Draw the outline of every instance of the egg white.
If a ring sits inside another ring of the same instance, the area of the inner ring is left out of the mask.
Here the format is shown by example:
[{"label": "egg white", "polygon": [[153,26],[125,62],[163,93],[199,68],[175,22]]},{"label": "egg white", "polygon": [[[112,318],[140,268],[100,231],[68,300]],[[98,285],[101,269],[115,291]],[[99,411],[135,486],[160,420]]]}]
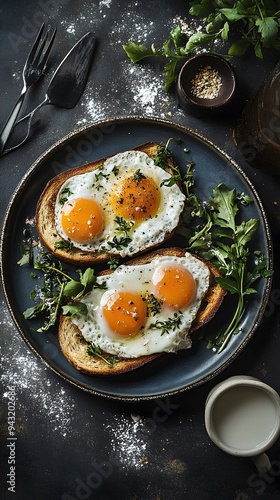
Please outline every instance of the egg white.
[{"label": "egg white", "polygon": [[[188,334],[203,299],[209,287],[210,272],[206,264],[202,262],[193,255],[186,253],[184,257],[168,256],[155,258],[151,263],[134,266],[120,266],[111,274],[96,278],[99,283],[106,283],[107,290],[95,289],[81,300],[87,305],[88,313],[84,316],[73,316],[72,321],[78,327],[86,341],[94,343],[107,353],[125,358],[134,358],[144,355],[162,352],[177,352],[178,350],[190,348],[192,344]],[[181,324],[167,333],[162,334],[162,328],[151,328],[151,325],[159,321],[166,321],[174,316],[174,311],[163,305],[159,313],[148,317],[144,329],[134,337],[127,339],[118,339],[108,326],[102,314],[102,305],[105,301],[107,294],[113,291],[124,291],[137,292],[143,296],[147,293],[153,293],[151,278],[156,266],[165,263],[176,263],[189,270],[195,280],[197,288],[195,297],[192,303],[180,311],[181,317]]]},{"label": "egg white", "polygon": [[[85,244],[73,242],[74,247],[87,251],[99,251],[108,252],[122,256],[131,256],[148,248],[159,244],[164,241],[167,234],[177,227],[181,213],[184,207],[185,197],[176,183],[169,187],[165,185],[160,186],[163,181],[170,178],[170,174],[154,164],[153,160],[146,153],[138,151],[126,151],[107,159],[101,167],[94,171],[72,177],[65,182],[60,189],[56,199],[55,208],[55,223],[56,229],[61,238],[68,240],[68,236],[64,233],[61,223],[61,214],[64,206],[60,201],[62,194],[66,192],[71,193],[66,200],[70,201],[78,198],[94,198],[103,208],[105,216],[105,228],[101,235],[92,242]],[[133,175],[139,168],[146,177],[152,178],[160,190],[160,205],[156,215],[136,225],[129,231],[129,236],[132,240],[129,245],[120,249],[110,245],[114,237],[119,238],[125,234],[116,231],[115,214],[112,209],[109,202],[110,195],[121,178]]]}]

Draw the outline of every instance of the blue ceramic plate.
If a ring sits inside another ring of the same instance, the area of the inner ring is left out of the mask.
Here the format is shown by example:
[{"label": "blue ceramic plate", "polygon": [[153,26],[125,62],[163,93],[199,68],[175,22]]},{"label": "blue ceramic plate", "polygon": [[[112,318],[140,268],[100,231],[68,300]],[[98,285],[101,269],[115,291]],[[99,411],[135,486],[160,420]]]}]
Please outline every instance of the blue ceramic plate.
[{"label": "blue ceramic plate", "polygon": [[[237,192],[247,192],[255,202],[246,209],[245,218],[255,217],[261,220],[256,245],[265,255],[268,262],[272,262],[271,239],[265,213],[255,190],[240,168],[228,157],[210,142],[193,131],[181,126],[165,121],[135,117],[123,117],[94,124],[81,129],[67,136],[45,152],[31,167],[16,190],[8,208],[3,230],[1,258],[2,262],[2,276],[5,294],[12,316],[20,333],[30,348],[56,373],[69,382],[82,389],[105,397],[126,400],[135,400],[148,399],[170,395],[195,387],[213,378],[232,362],[248,343],[261,320],[268,298],[270,286],[270,279],[259,281],[257,295],[248,300],[242,320],[243,332],[233,337],[226,349],[219,355],[205,348],[205,343],[198,339],[198,334],[193,340],[193,348],[175,355],[166,354],[134,372],[114,377],[103,378],[85,375],[75,370],[62,354],[59,347],[56,331],[39,334],[33,331],[40,326],[39,320],[25,321],[22,311],[31,306],[29,295],[34,286],[28,266],[18,266],[17,262],[21,256],[19,248],[22,241],[22,231],[27,221],[34,217],[37,200],[48,180],[60,172],[75,166],[125,150],[150,141],[167,142],[170,137],[182,140],[178,145],[174,140],[171,144],[172,153],[177,163],[183,170],[191,157],[195,163],[194,175],[197,193],[201,199],[208,199],[214,187],[223,181],[230,189],[236,188]],[[204,335],[227,325],[228,311],[234,298],[228,296],[214,319],[204,329]],[[177,245],[179,240],[168,241],[168,246]],[[187,147],[191,152],[187,156],[183,149]]]}]

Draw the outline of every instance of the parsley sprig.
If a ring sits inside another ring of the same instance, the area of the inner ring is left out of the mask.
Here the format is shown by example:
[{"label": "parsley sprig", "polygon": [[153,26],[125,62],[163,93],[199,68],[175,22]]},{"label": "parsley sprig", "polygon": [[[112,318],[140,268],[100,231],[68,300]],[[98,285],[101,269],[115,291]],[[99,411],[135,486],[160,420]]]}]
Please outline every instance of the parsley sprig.
[{"label": "parsley sprig", "polygon": [[224,41],[228,40],[228,35],[233,26],[237,27],[238,38],[230,46],[227,53],[231,56],[242,56],[252,46],[255,54],[259,58],[263,58],[263,49],[273,48],[280,51],[279,31],[280,27],[279,21],[280,17],[279,1],[271,0],[230,0],[220,1],[205,0],[202,2],[199,0],[193,0],[190,4],[190,14],[196,16],[205,16],[204,21],[206,25],[203,37],[212,36],[214,40],[220,38]]},{"label": "parsley sprig", "polygon": [[[190,4],[189,13],[193,16],[202,18],[205,26],[204,31],[198,31],[189,37],[180,24],[171,30],[169,36],[164,42],[161,48],[156,48],[155,43],[149,47],[130,41],[122,47],[133,64],[145,58],[154,57],[159,57],[166,60],[163,70],[165,78],[165,91],[169,90],[176,77],[177,66],[180,61],[184,61],[194,53],[206,48],[210,52],[217,53],[215,47],[219,39],[227,47],[223,52],[224,58],[241,57],[251,46],[257,58],[263,58],[264,50],[273,49],[280,51],[280,41],[279,37],[280,25],[280,15],[279,2],[272,0],[193,0]],[[229,42],[230,36],[234,38],[233,44]]]},{"label": "parsley sprig", "polygon": [[[194,182],[190,168],[185,182],[191,218],[196,221],[195,228],[192,235],[188,237],[188,250],[197,252],[206,259],[211,261],[221,271],[221,277],[216,279],[223,289],[233,295],[237,295],[237,304],[231,320],[225,330],[218,333],[213,340],[209,341],[207,347],[210,349],[216,346],[219,354],[225,348],[232,336],[240,332],[240,322],[244,309],[246,296],[256,293],[256,289],[252,286],[258,278],[271,276],[273,271],[267,267],[264,255],[259,250],[251,251],[248,245],[257,231],[260,220],[253,218],[238,223],[240,205],[247,205],[250,201],[247,195],[237,193],[235,189],[230,190],[225,184],[219,184],[213,191],[208,203],[201,203],[192,189]],[[253,270],[250,272],[250,259],[252,255],[254,259]]]}]

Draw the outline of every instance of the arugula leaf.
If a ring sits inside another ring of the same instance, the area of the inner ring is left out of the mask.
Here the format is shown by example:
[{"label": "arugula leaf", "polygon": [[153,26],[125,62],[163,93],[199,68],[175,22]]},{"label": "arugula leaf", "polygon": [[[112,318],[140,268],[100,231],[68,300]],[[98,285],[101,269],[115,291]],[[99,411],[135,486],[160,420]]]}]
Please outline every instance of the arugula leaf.
[{"label": "arugula leaf", "polygon": [[[252,200],[243,193],[239,196],[235,189],[230,190],[225,184],[220,184],[215,188],[208,202],[200,202],[195,194],[191,190],[194,185],[191,172],[189,170],[186,182],[186,192],[189,205],[193,208],[191,215],[197,222],[192,235],[188,237],[188,249],[196,252],[207,259],[212,260],[214,264],[221,272],[221,276],[215,279],[225,291],[237,296],[237,304],[232,317],[225,331],[218,332],[212,340],[208,342],[207,348],[217,347],[219,353],[224,349],[233,335],[237,334],[240,330],[239,324],[243,313],[246,296],[256,293],[256,289],[252,286],[259,278],[271,276],[273,271],[268,269],[263,253],[256,249],[252,254],[248,246],[259,228],[259,220],[253,218],[239,222],[239,204],[248,205]],[[254,255],[254,270],[249,270],[249,258]]]},{"label": "arugula leaf", "polygon": [[230,227],[233,231],[235,228],[235,217],[238,211],[238,207],[235,203],[236,195],[236,190],[234,189],[230,191],[228,189],[224,184],[220,184],[213,191],[214,196],[210,200],[216,210],[214,214],[215,219],[215,223],[221,227]]}]

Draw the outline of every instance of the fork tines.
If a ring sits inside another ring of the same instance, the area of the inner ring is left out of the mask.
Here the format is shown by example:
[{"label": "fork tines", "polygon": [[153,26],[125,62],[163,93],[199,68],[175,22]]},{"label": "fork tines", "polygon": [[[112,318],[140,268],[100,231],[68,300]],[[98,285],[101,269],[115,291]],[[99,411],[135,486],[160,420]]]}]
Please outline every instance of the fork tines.
[{"label": "fork tines", "polygon": [[26,61],[25,66],[32,65],[37,67],[37,69],[43,71],[47,62],[50,53],[56,34],[57,29],[55,28],[50,38],[50,32],[51,28],[49,25],[43,40],[40,44],[40,42],[45,26],[45,22],[41,26],[31,50]]}]

